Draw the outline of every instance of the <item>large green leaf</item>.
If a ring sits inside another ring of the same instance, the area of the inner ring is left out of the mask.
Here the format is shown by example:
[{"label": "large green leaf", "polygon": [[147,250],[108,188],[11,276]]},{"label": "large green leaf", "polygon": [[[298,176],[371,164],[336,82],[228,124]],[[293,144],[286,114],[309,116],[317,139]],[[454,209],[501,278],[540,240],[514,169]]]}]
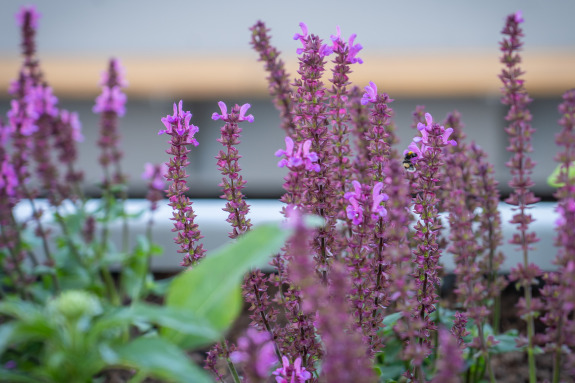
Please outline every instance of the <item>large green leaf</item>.
[{"label": "large green leaf", "polygon": [[186,347],[193,349],[215,342],[222,336],[218,329],[214,328],[213,324],[202,318],[193,317],[189,310],[173,307],[159,306],[141,303],[131,307],[131,310],[134,321],[150,322],[169,329],[176,330],[182,334],[186,334]]},{"label": "large green leaf", "polygon": [[[241,296],[241,282],[245,273],[251,269],[265,265],[271,255],[279,251],[290,234],[290,230],[281,227],[277,224],[265,224],[243,235],[234,243],[223,246],[208,256],[192,269],[177,276],[171,283],[166,296],[166,306],[188,310],[193,318],[211,323],[214,328],[223,333],[238,315],[242,305]],[[164,328],[161,333],[167,338],[183,346],[190,341],[176,331]]]},{"label": "large green leaf", "polygon": [[151,375],[161,379],[178,382],[211,383],[213,382],[202,369],[189,360],[186,354],[176,346],[161,338],[148,338],[140,337],[129,343],[118,347],[115,351],[118,357],[119,364],[128,367],[137,369],[145,374]]},{"label": "large green leaf", "polygon": [[[565,183],[561,182],[558,182],[557,180],[560,174],[561,170],[562,164],[559,164],[549,176],[547,179],[548,186],[549,185],[555,188],[563,187]],[[569,167],[568,176],[568,178],[572,179],[575,178],[575,162],[572,162]]]}]

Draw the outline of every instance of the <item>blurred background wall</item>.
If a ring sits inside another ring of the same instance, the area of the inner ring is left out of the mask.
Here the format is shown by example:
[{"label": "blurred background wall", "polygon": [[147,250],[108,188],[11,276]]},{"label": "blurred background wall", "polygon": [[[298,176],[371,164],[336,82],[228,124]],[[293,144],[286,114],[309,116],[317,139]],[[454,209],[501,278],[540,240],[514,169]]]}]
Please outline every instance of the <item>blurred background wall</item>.
[{"label": "blurred background wall", "polygon": [[[42,15],[37,36],[38,53],[45,76],[64,108],[80,112],[85,140],[81,145],[81,167],[86,170],[87,191],[97,195],[95,184],[102,176],[97,161],[98,118],[90,111],[99,92],[97,84],[110,56],[119,58],[125,66],[129,83],[127,112],[121,123],[124,153],[124,167],[130,175],[130,196],[142,197],[146,188],[140,177],[144,162],[165,162],[166,136],[156,136],[162,125],[159,118],[172,113],[172,103],[183,98],[185,108],[193,113],[192,122],[200,127],[198,139],[200,146],[192,149],[190,170],[191,195],[195,197],[218,197],[220,179],[214,157],[218,151],[219,122],[210,120],[212,113],[218,111],[217,101],[224,100],[228,105],[249,103],[256,122],[243,125],[244,133],[240,150],[248,198],[281,196],[283,171],[277,168],[274,152],[284,145],[278,115],[268,95],[263,66],[250,46],[250,27],[258,20],[264,21],[271,30],[273,44],[279,48],[292,76],[296,73],[297,61],[295,51],[301,44],[291,38],[303,20],[312,32],[327,40],[340,25],[343,37],[356,33],[364,64],[355,66],[351,81],[362,88],[372,81],[391,96],[402,148],[408,145],[414,133],[410,128],[412,110],[422,104],[438,121],[455,108],[461,112],[468,137],[477,141],[489,154],[504,194],[509,176],[504,164],[508,159],[504,117],[506,110],[499,102],[499,35],[507,14],[523,10],[525,42],[522,68],[526,71],[526,86],[534,101],[531,106],[535,128],[534,147],[536,193],[548,199],[553,192],[544,182],[554,168],[554,134],[559,131],[557,106],[564,91],[575,86],[575,2],[510,0],[479,2],[452,0],[437,2],[422,0],[403,1],[272,1],[266,0],[240,1],[70,0],[49,0],[35,4]],[[22,5],[29,5],[30,1],[3,1],[0,5],[0,111],[4,116],[9,106],[8,84],[18,73],[20,36],[13,16]]]}]

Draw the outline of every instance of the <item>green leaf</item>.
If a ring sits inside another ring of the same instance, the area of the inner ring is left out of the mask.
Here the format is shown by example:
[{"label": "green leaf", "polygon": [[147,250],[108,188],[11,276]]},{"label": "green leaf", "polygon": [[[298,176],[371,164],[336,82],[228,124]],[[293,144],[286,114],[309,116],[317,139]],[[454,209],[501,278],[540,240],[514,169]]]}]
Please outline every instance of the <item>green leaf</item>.
[{"label": "green leaf", "polygon": [[203,370],[188,359],[185,353],[176,346],[161,338],[147,338],[141,337],[129,343],[115,349],[120,364],[131,368],[135,368],[143,372],[161,379],[179,382],[209,383],[213,382]]},{"label": "green leaf", "polygon": [[193,317],[188,310],[172,307],[158,306],[144,303],[140,303],[131,307],[131,314],[134,321],[149,322],[177,331],[182,334],[187,334],[185,347],[193,349],[216,342],[221,336],[220,331],[213,326],[213,324],[202,318]]},{"label": "green leaf", "polygon": [[[559,164],[547,179],[547,182],[549,186],[557,188],[565,186],[563,182],[557,182],[559,176],[561,171],[562,164]],[[569,167],[568,176],[569,179],[575,178],[575,162],[572,162]]]},{"label": "green leaf", "polygon": [[29,373],[24,374],[13,371],[7,370],[0,367],[0,382],[21,383],[40,383],[45,381],[43,380],[37,379],[29,376]]},{"label": "green leaf", "polygon": [[150,254],[150,243],[146,237],[140,235],[137,239],[137,244],[132,253],[124,260],[122,269],[121,278],[122,291],[126,293],[132,300],[139,298],[143,294],[145,279],[148,272],[148,261]]},{"label": "green leaf", "polygon": [[[279,252],[285,241],[290,236],[290,230],[282,228],[277,224],[265,224],[244,234],[234,243],[226,245],[210,254],[192,269],[175,277],[170,285],[166,298],[166,306],[177,308],[189,311],[191,315],[199,320],[210,322],[214,328],[223,333],[228,328],[239,313],[242,304],[241,297],[241,282],[245,273],[251,269],[265,265],[271,255]],[[163,328],[161,334],[165,337],[181,344],[186,344],[185,338],[175,331]]]},{"label": "green leaf", "polygon": [[494,354],[505,353],[507,352],[518,351],[522,349],[517,347],[516,340],[518,338],[518,334],[517,330],[510,330],[502,334],[493,335],[494,337],[499,343],[495,345],[490,348],[490,352]]}]

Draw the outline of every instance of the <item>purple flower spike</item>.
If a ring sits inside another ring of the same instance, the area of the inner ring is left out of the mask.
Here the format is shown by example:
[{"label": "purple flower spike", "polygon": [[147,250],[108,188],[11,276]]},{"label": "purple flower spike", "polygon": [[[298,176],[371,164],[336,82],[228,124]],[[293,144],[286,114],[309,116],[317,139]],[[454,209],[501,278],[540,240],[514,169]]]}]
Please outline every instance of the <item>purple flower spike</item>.
[{"label": "purple flower spike", "polygon": [[[362,48],[363,50],[363,45],[359,44],[354,45],[354,41],[356,37],[356,34],[352,34],[349,39],[348,45],[349,47],[349,57],[348,59],[350,63],[357,63],[362,64],[363,62],[362,58],[357,57],[357,55]],[[376,94],[377,96],[377,91]]]},{"label": "purple flower spike", "polygon": [[296,33],[293,38],[295,40],[300,40],[303,44],[304,42],[304,41],[308,36],[308,28],[306,24],[302,22],[300,22],[299,25],[302,30],[302,32],[303,34]]},{"label": "purple flower spike", "polygon": [[381,203],[389,199],[388,195],[384,193],[382,195],[381,191],[383,187],[383,183],[378,181],[373,188],[372,197],[373,202],[372,206],[373,220],[377,219],[377,217],[384,217],[387,215],[387,211]]},{"label": "purple flower spike", "polygon": [[341,37],[341,30],[339,26],[336,26],[336,33],[335,35],[331,35],[330,38],[333,41],[331,42],[337,43],[337,39],[338,41]]},{"label": "purple flower spike", "polygon": [[0,189],[4,190],[4,191],[8,197],[13,197],[16,195],[16,191],[18,184],[18,178],[13,166],[9,161],[8,156],[5,155],[0,166]]},{"label": "purple flower spike", "polygon": [[293,38],[295,40],[299,40],[302,42],[303,48],[298,48],[296,51],[297,54],[301,54],[305,50],[306,44],[306,42],[305,42],[308,38],[308,29],[306,24],[302,22],[299,24],[302,30],[303,34],[300,34],[296,33]]},{"label": "purple flower spike", "polygon": [[447,128],[442,136],[443,142],[444,144],[448,145],[457,146],[457,142],[454,140],[448,140],[449,136],[452,134],[453,130],[452,128]]},{"label": "purple flower spike", "polygon": [[355,179],[352,183],[354,187],[354,192],[348,192],[344,194],[344,198],[348,200],[350,204],[346,207],[346,211],[348,219],[351,219],[354,225],[360,225],[363,221],[363,207],[358,203],[364,199],[362,191],[362,185],[357,181]]},{"label": "purple flower spike", "polygon": [[300,356],[295,360],[293,366],[289,364],[289,360],[286,356],[282,356],[282,367],[274,371],[272,375],[276,375],[276,383],[303,383],[307,380],[311,378],[311,373],[305,369],[307,368],[301,366],[302,362]]},{"label": "purple flower spike", "polygon": [[37,29],[38,25],[38,21],[40,17],[40,13],[36,10],[35,6],[23,6],[20,10],[16,15],[16,20],[19,27],[23,27],[25,23],[27,17],[29,17],[29,24],[33,29]]},{"label": "purple flower spike", "polygon": [[102,93],[97,97],[95,106],[93,108],[93,113],[114,112],[120,117],[125,114],[125,110],[126,96],[121,90],[119,86],[115,86],[111,88],[105,85],[102,89]]},{"label": "purple flower spike", "polygon": [[166,181],[164,176],[168,173],[168,166],[164,163],[159,165],[155,165],[151,163],[145,163],[145,169],[142,175],[142,179],[151,181],[151,186],[155,189],[160,191],[164,189]]},{"label": "purple flower spike", "polygon": [[320,166],[316,163],[318,160],[317,153],[313,152],[310,152],[311,144],[311,140],[306,141],[300,145],[296,153],[295,149],[295,145],[293,141],[290,137],[286,137],[285,140],[286,146],[286,150],[279,149],[275,154],[276,157],[286,156],[287,157],[283,159],[278,163],[278,167],[282,167],[286,166],[291,169],[298,168],[304,165],[306,170],[318,172],[320,171]]},{"label": "purple flower spike", "polygon": [[226,119],[227,119],[228,115],[227,110],[227,106],[223,101],[219,101],[218,104],[220,108],[221,112],[221,114],[219,114],[216,112],[213,113],[212,118],[213,120]]},{"label": "purple flower spike", "polygon": [[253,123],[254,119],[253,115],[244,116],[247,111],[251,106],[251,105],[246,103],[245,105],[244,103],[240,109],[239,118],[238,116],[238,121],[247,121],[251,123]]},{"label": "purple flower spike", "polygon": [[365,87],[365,92],[366,92],[363,96],[361,100],[361,105],[366,105],[370,102],[375,102],[377,98],[377,88],[376,84],[370,81],[369,85]]},{"label": "purple flower spike", "polygon": [[196,126],[189,123],[192,116],[191,112],[187,111],[183,111],[183,101],[181,99],[177,107],[174,102],[174,114],[171,116],[169,115],[161,119],[167,129],[158,131],[158,136],[165,133],[172,135],[175,133],[180,136],[187,134],[187,144],[192,144],[198,147],[198,143],[194,136],[200,129]]}]

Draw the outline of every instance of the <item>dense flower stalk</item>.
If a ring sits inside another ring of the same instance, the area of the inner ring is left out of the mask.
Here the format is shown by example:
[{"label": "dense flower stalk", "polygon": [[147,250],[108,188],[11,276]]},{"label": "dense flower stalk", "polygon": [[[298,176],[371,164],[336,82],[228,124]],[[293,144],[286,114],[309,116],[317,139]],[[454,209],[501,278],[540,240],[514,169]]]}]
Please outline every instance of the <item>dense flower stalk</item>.
[{"label": "dense flower stalk", "polygon": [[380,324],[373,320],[373,312],[378,309],[374,303],[375,296],[380,296],[374,292],[375,281],[377,277],[374,273],[371,257],[373,252],[384,249],[374,249],[373,240],[376,227],[388,213],[382,203],[388,200],[388,196],[381,192],[384,186],[383,182],[378,182],[372,187],[368,185],[363,185],[354,180],[352,183],[355,191],[346,193],[344,196],[348,202],[346,210],[348,219],[352,221],[351,234],[348,240],[346,259],[352,283],[348,298],[351,300],[357,325],[363,332],[371,351],[375,351],[382,347],[377,332]]},{"label": "dense flower stalk", "polygon": [[482,211],[475,217],[479,219],[479,227],[478,231],[481,235],[481,241],[478,241],[478,250],[482,257],[479,267],[487,278],[487,297],[493,300],[493,319],[492,326],[495,332],[499,332],[499,325],[501,313],[501,293],[506,284],[505,278],[498,273],[504,261],[504,254],[497,249],[503,242],[501,223],[501,214],[498,209],[500,198],[498,183],[495,179],[493,167],[487,160],[487,153],[473,142],[469,146],[468,154],[476,165],[474,169],[474,180],[476,195]]},{"label": "dense flower stalk", "polygon": [[414,297],[412,316],[421,320],[425,323],[424,329],[418,334],[420,343],[429,350],[431,349],[431,332],[436,330],[436,326],[430,316],[435,310],[438,296],[436,290],[440,282],[439,273],[440,267],[438,262],[441,254],[441,250],[438,243],[438,231],[442,228],[437,209],[437,192],[440,181],[440,169],[443,165],[443,148],[448,145],[456,145],[455,140],[449,140],[452,128],[446,129],[433,121],[432,116],[427,112],[425,116],[426,124],[419,123],[417,127],[422,137],[416,137],[407,149],[417,154],[417,186],[419,192],[414,200],[414,209],[420,218],[415,227],[416,247],[413,251],[415,267],[414,275],[417,289],[417,293]]},{"label": "dense flower stalk", "polygon": [[457,343],[457,339],[446,329],[440,329],[439,334],[439,358],[437,364],[437,372],[431,382],[434,383],[457,383],[461,382],[460,373],[464,370],[465,364],[462,355],[462,351]]},{"label": "dense flower stalk", "polygon": [[320,334],[324,351],[320,381],[325,382],[341,381],[352,382],[373,382],[374,378],[371,369],[371,361],[368,355],[368,350],[362,339],[361,333],[357,331],[355,321],[350,313],[352,310],[347,297],[351,287],[349,283],[350,277],[345,268],[339,261],[334,261],[331,271],[331,276],[328,285],[317,284],[317,277],[313,272],[313,262],[310,256],[309,248],[306,244],[309,237],[312,233],[302,225],[301,218],[295,214],[291,218],[295,225],[295,231],[290,248],[290,258],[289,274],[292,281],[300,289],[302,296],[301,310],[306,314],[313,314],[315,319],[314,323]]},{"label": "dense flower stalk", "polygon": [[245,104],[241,107],[236,104],[228,115],[226,104],[220,101],[219,104],[222,114],[214,113],[212,117],[215,120],[220,119],[226,123],[221,129],[221,137],[217,140],[226,148],[225,152],[221,150],[216,158],[218,161],[218,168],[224,177],[219,185],[222,189],[224,194],[220,197],[226,199],[226,206],[223,210],[229,213],[227,220],[232,226],[233,230],[228,236],[233,239],[249,230],[251,223],[246,217],[249,210],[249,205],[245,202],[242,190],[245,186],[246,182],[239,173],[241,169],[238,164],[240,156],[236,147],[240,142],[239,138],[242,130],[237,123],[244,121],[253,122],[254,119],[252,115],[245,115],[250,106],[249,104]]},{"label": "dense flower stalk", "polygon": [[160,130],[158,134],[167,134],[171,136],[170,147],[166,152],[171,156],[170,161],[166,163],[168,170],[166,177],[171,182],[167,194],[171,206],[174,211],[171,220],[175,222],[172,231],[179,233],[174,240],[176,244],[180,245],[179,253],[185,254],[181,266],[193,266],[204,256],[205,252],[203,245],[199,242],[202,237],[197,224],[193,223],[196,216],[192,207],[192,203],[184,193],[189,189],[186,183],[187,174],[185,169],[189,164],[187,155],[190,151],[186,146],[192,144],[197,147],[198,143],[194,136],[199,131],[198,127],[190,123],[192,115],[189,111],[183,111],[182,100],[177,107],[174,102],[174,113],[161,119],[166,128],[165,130]]},{"label": "dense flower stalk", "polygon": [[476,220],[476,210],[479,206],[476,198],[477,192],[474,176],[478,165],[470,154],[470,146],[464,141],[465,135],[462,131],[462,126],[459,114],[455,112],[448,115],[445,125],[453,130],[452,138],[457,140],[458,145],[449,147],[445,159],[445,177],[446,183],[445,191],[450,197],[445,199],[444,205],[449,214],[450,233],[449,238],[451,243],[448,249],[454,256],[455,271],[458,281],[455,292],[459,301],[466,310],[466,315],[473,319],[478,331],[478,335],[473,341],[471,346],[479,350],[485,359],[487,371],[491,380],[494,381],[494,375],[483,329],[488,317],[491,312],[486,304],[489,297],[489,287],[484,276],[486,272],[482,266],[486,264],[482,258],[483,253],[480,248],[479,233],[474,232],[473,225]]},{"label": "dense flower stalk", "polygon": [[523,253],[523,263],[518,264],[511,272],[511,280],[519,280],[525,291],[525,299],[519,302],[520,314],[527,322],[528,353],[530,377],[530,383],[535,382],[534,331],[535,302],[532,297],[532,281],[542,273],[535,264],[529,263],[528,252],[532,244],[538,241],[536,234],[528,231],[533,218],[527,211],[529,205],[539,201],[529,189],[534,185],[530,176],[535,164],[528,155],[533,149],[531,143],[531,137],[534,131],[530,124],[532,118],[527,106],[531,101],[524,87],[524,81],[521,77],[524,73],[519,66],[521,58],[518,52],[522,46],[521,38],[523,34],[520,25],[523,21],[522,13],[518,12],[508,16],[502,34],[506,36],[500,44],[502,53],[501,62],[505,66],[499,77],[503,84],[503,90],[502,103],[510,106],[506,119],[509,124],[505,130],[509,138],[509,145],[506,149],[514,154],[507,163],[513,178],[508,184],[513,190],[506,202],[515,206],[516,213],[510,223],[517,224],[519,233],[515,233],[510,243],[520,246]]},{"label": "dense flower stalk", "polygon": [[[119,148],[120,136],[118,129],[118,118],[123,116],[125,112],[126,95],[122,92],[122,88],[127,86],[123,68],[117,59],[110,59],[108,69],[102,73],[102,78],[100,84],[102,87],[102,93],[97,97],[96,102],[93,108],[94,113],[101,114],[100,128],[100,137],[98,143],[102,151],[99,160],[104,170],[104,178],[103,182],[104,188],[108,188],[112,185],[124,184],[126,181],[126,175],[122,173],[120,162],[123,155]],[[114,173],[111,174],[110,166],[114,166]]]},{"label": "dense flower stalk", "polygon": [[271,374],[270,369],[279,362],[274,351],[274,344],[269,333],[265,332],[260,332],[250,327],[246,332],[246,334],[238,339],[238,345],[236,350],[230,354],[231,361],[237,365],[242,365],[244,373],[244,383],[262,383],[266,382]]},{"label": "dense flower stalk", "polygon": [[[393,110],[388,106],[393,100],[385,93],[378,93],[376,83],[370,82],[369,86],[365,87],[366,92],[363,96],[361,103],[369,106],[369,120],[370,126],[365,135],[365,140],[369,143],[367,149],[369,153],[369,164],[368,173],[372,182],[383,184],[383,191],[387,189],[387,178],[386,169],[390,161],[397,161],[399,157],[398,153],[392,147],[397,141],[392,120]],[[392,223],[385,216],[381,215],[374,222],[373,236],[370,241],[373,253],[370,266],[372,278],[370,289],[372,314],[370,327],[375,334],[370,335],[371,343],[376,351],[378,342],[373,342],[377,337],[377,330],[383,318],[383,308],[389,305],[389,296],[388,292],[390,283],[389,274],[391,264],[385,255],[385,250],[388,245],[388,226]]]},{"label": "dense flower stalk", "polygon": [[252,39],[251,43],[253,47],[260,55],[259,61],[265,62],[265,68],[269,75],[267,78],[269,86],[269,91],[276,107],[280,111],[281,125],[287,135],[293,136],[295,132],[295,124],[292,119],[291,110],[292,110],[291,89],[288,78],[289,76],[285,69],[285,65],[279,57],[280,52],[270,44],[269,30],[262,21],[258,21],[250,29],[252,32]]},{"label": "dense flower stalk", "polygon": [[327,274],[330,260],[336,251],[337,245],[334,237],[336,219],[334,186],[329,176],[329,164],[333,163],[328,117],[329,113],[326,102],[326,91],[321,78],[324,71],[325,59],[332,51],[318,36],[308,33],[307,25],[300,23],[302,34],[296,34],[293,40],[299,40],[303,47],[298,50],[299,56],[299,72],[300,78],[296,79],[292,85],[296,87],[296,91],[292,93],[293,101],[293,119],[296,124],[296,141],[301,143],[311,139],[311,150],[316,153],[318,157],[319,171],[305,173],[302,182],[304,189],[301,204],[305,212],[319,215],[325,219],[325,226],[318,229],[316,235],[311,242],[316,262],[316,270],[322,277],[323,282],[327,283]]},{"label": "dense flower stalk", "polygon": [[61,183],[61,188],[66,197],[71,198],[82,197],[82,192],[80,188],[80,184],[83,180],[83,172],[76,169],[76,163],[78,156],[77,142],[82,142],[84,138],[81,132],[82,127],[77,113],[61,109],[58,118],[55,120],[53,132],[54,140],[54,146],[58,152],[58,161],[65,166],[66,170],[64,177]]},{"label": "dense flower stalk", "polygon": [[36,56],[36,42],[35,37],[38,26],[38,22],[40,18],[40,13],[36,10],[34,6],[23,6],[16,15],[16,21],[21,30],[21,41],[22,53],[24,58],[23,69],[24,73],[33,80],[33,85],[37,85],[40,83],[42,76]]},{"label": "dense flower stalk", "polygon": [[541,294],[545,297],[545,314],[541,319],[546,326],[546,331],[541,340],[546,346],[546,350],[554,354],[553,383],[559,381],[564,370],[564,376],[574,375],[575,371],[575,358],[573,354],[575,347],[575,322],[572,316],[575,305],[575,283],[572,276],[575,271],[575,240],[572,230],[575,225],[575,178],[570,175],[575,164],[575,89],[571,89],[563,94],[563,101],[558,108],[562,118],[558,122],[563,128],[561,132],[557,134],[555,140],[557,145],[562,146],[563,150],[556,155],[555,159],[560,165],[560,170],[556,182],[560,186],[555,194],[558,201],[559,218],[556,223],[557,235],[555,243],[559,249],[557,257],[554,262],[557,266],[557,272],[546,273],[544,277],[547,282]]},{"label": "dense flower stalk", "polygon": [[145,169],[141,178],[148,181],[148,192],[145,198],[151,203],[150,207],[151,211],[155,211],[157,208],[157,203],[163,198],[165,186],[165,175],[167,174],[168,168],[165,163],[159,164],[146,163],[144,166]]},{"label": "dense flower stalk", "polygon": [[340,213],[339,220],[344,218],[345,203],[343,196],[348,182],[351,177],[351,165],[350,156],[351,150],[349,142],[349,125],[350,115],[346,106],[348,98],[349,75],[352,71],[349,65],[363,62],[357,55],[362,48],[361,44],[354,44],[356,35],[352,34],[347,43],[341,38],[341,33],[339,27],[337,27],[337,34],[331,36],[332,44],[331,48],[335,56],[333,60],[334,66],[332,69],[333,76],[330,80],[332,86],[329,90],[329,97],[331,120],[331,146],[333,153],[333,162],[330,166],[332,182],[334,186],[336,202],[336,211]]},{"label": "dense flower stalk", "polygon": [[361,183],[366,183],[370,180],[368,170],[371,162],[368,147],[369,143],[365,136],[370,126],[369,119],[369,111],[367,107],[361,103],[363,94],[359,87],[353,87],[349,95],[347,105],[350,115],[351,132],[354,138],[355,154],[352,165],[354,174],[357,180]]}]

